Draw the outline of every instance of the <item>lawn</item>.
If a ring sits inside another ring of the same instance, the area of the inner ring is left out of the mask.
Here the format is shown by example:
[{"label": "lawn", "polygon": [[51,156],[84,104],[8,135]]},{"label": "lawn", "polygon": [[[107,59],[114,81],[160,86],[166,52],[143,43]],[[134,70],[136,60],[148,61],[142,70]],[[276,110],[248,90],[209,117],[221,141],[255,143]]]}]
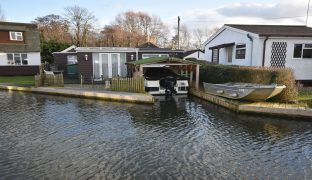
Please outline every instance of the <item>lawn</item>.
[{"label": "lawn", "polygon": [[34,76],[0,76],[0,83],[8,83],[12,84],[29,85],[34,85],[35,83],[35,81]]},{"label": "lawn", "polygon": [[300,89],[299,92],[299,96],[298,98],[299,102],[306,103],[311,109],[312,107],[312,89],[310,88],[303,88],[305,89]]}]

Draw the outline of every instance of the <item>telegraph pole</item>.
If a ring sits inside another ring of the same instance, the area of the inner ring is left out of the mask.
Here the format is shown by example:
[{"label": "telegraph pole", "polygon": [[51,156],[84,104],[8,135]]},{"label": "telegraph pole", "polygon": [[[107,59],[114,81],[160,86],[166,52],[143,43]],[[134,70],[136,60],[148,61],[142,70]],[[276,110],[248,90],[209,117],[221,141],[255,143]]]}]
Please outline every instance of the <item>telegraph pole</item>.
[{"label": "telegraph pole", "polygon": [[178,15],[178,49],[180,49],[180,18]]},{"label": "telegraph pole", "polygon": [[310,0],[309,0],[308,5],[307,11],[306,22],[306,27],[308,24],[308,20],[309,14],[310,4]]}]

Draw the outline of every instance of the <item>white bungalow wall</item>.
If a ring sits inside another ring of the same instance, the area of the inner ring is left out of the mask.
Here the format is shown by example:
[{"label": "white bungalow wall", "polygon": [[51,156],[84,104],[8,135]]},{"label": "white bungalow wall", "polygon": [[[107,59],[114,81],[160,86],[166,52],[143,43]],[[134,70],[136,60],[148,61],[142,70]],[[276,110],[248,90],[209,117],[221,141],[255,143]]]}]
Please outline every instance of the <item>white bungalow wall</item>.
[{"label": "white bungalow wall", "polygon": [[232,63],[228,62],[227,52],[226,48],[221,48],[219,52],[219,64],[232,64],[246,66],[254,66],[261,65],[262,54],[261,51],[260,53],[262,44],[261,45],[261,40],[256,36],[253,37],[253,41],[250,40],[247,36],[248,32],[241,32],[235,31],[228,29],[226,29],[222,32],[205,46],[205,58],[206,60],[211,62],[212,50],[208,49],[211,47],[216,46],[222,44],[230,43],[241,44],[246,44],[246,55],[245,59],[235,59],[235,54],[236,50],[234,45],[233,49],[232,58]]},{"label": "white bungalow wall", "polygon": [[[37,66],[41,64],[41,61],[40,52],[30,52],[26,53],[27,55],[28,61],[28,65],[36,65]],[[7,61],[7,53],[0,53],[0,66],[8,66]],[[27,66],[27,65],[23,65],[26,66]]]},{"label": "white bungalow wall", "polygon": [[297,44],[312,43],[312,38],[294,38],[285,37],[281,38],[272,38],[268,39],[266,49],[265,62],[265,66],[270,67],[271,65],[271,56],[272,46],[273,42],[287,42],[286,62],[285,67],[292,68],[294,71],[295,79],[298,80],[312,80],[312,59],[309,59],[293,58],[294,50],[294,44]]}]

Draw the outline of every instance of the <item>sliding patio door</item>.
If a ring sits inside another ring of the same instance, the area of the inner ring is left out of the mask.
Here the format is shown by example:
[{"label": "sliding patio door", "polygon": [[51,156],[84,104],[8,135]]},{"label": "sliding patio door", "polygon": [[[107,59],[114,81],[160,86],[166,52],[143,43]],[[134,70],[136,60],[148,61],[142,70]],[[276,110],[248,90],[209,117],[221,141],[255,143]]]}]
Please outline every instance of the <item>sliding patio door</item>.
[{"label": "sliding patio door", "polygon": [[93,58],[93,70],[95,79],[101,79],[103,75],[104,80],[105,79],[110,78],[118,76],[122,76],[122,77],[126,76],[126,64],[125,66],[126,58],[126,54],[124,53],[94,53]]},{"label": "sliding patio door", "polygon": [[111,54],[111,58],[112,72],[112,77],[115,77],[120,75],[120,69],[119,71],[120,64],[119,66],[120,60],[120,55],[118,54]]},{"label": "sliding patio door", "polygon": [[101,70],[100,72],[104,79],[111,78],[111,71],[109,59],[109,54],[101,54],[100,58],[101,66]]}]

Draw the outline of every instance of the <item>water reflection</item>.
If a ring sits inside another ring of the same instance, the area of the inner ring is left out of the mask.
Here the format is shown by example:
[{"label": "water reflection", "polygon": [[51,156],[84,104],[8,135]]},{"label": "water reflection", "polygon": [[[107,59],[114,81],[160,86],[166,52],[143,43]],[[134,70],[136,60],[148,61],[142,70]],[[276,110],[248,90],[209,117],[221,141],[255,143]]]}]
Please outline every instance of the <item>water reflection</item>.
[{"label": "water reflection", "polygon": [[45,178],[60,179],[95,179],[101,177],[105,179],[210,179],[267,179],[274,178],[281,179],[308,178],[312,176],[312,124],[308,121],[292,121],[287,119],[237,114],[196,98],[180,97],[160,99],[153,106],[67,98],[50,96],[16,93],[0,92],[0,177],[7,179],[41,179]]}]

